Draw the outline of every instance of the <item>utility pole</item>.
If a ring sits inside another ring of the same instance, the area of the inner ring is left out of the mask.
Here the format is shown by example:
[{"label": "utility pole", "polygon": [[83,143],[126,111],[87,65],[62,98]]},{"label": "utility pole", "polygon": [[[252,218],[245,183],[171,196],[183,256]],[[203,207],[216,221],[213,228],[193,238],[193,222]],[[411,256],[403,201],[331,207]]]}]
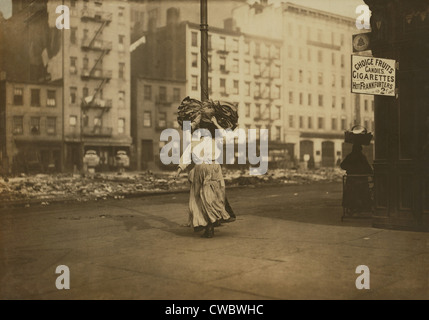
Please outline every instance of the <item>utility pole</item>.
[{"label": "utility pole", "polygon": [[209,99],[208,84],[208,27],[207,0],[200,0],[200,10],[201,18],[200,22],[201,22],[200,26],[201,34],[201,100],[204,101]]}]

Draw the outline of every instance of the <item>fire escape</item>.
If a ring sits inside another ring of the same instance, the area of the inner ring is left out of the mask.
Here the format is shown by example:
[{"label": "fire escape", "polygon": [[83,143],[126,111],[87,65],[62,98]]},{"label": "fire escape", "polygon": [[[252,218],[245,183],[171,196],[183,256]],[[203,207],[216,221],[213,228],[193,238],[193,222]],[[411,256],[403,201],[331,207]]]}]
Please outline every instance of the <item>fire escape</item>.
[{"label": "fire escape", "polygon": [[112,128],[104,127],[102,125],[102,121],[104,114],[110,110],[112,106],[112,100],[106,100],[102,99],[101,94],[104,86],[109,82],[112,77],[112,71],[104,70],[102,62],[104,57],[112,50],[112,42],[103,41],[100,36],[105,28],[109,25],[112,20],[112,14],[108,13],[90,11],[85,9],[82,13],[81,20],[83,22],[100,24],[96,32],[92,38],[87,37],[83,39],[81,46],[82,51],[87,52],[92,52],[98,56],[93,66],[82,69],[81,78],[86,81],[99,81],[97,88],[93,94],[83,98],[81,107],[83,115],[87,115],[90,109],[96,110],[97,114],[95,117],[101,120],[97,123],[95,123],[93,127],[83,127],[83,136],[110,137],[112,133]]}]

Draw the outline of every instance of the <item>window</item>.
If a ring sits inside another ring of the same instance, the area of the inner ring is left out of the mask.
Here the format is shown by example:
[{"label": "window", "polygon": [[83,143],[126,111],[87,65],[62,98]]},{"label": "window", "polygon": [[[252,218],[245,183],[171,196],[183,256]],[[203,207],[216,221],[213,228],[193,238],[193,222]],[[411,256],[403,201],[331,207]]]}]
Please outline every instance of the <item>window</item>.
[{"label": "window", "polygon": [[331,86],[334,87],[336,86],[336,78],[335,74],[332,74],[331,82]]},{"label": "window", "polygon": [[281,67],[278,65],[274,65],[273,70],[273,77],[276,78],[280,78],[281,71]]},{"label": "window", "polygon": [[280,47],[276,46],[274,46],[274,52],[273,56],[274,58],[279,59],[280,57]]},{"label": "window", "polygon": [[337,120],[336,118],[332,118],[331,121],[331,126],[332,130],[337,130]]},{"label": "window", "polygon": [[341,109],[344,110],[345,110],[345,103],[346,105],[345,97],[342,97],[341,100]]},{"label": "window", "polygon": [[346,120],[347,119],[343,118],[341,120],[341,130],[346,130]]},{"label": "window", "polygon": [[118,133],[120,134],[124,134],[125,132],[125,118],[119,118],[118,121]]},{"label": "window", "polygon": [[255,56],[259,57],[260,55],[260,45],[259,43],[255,43]]},{"label": "window", "polygon": [[299,82],[302,83],[303,81],[303,71],[301,70],[299,70]]},{"label": "window", "polygon": [[311,84],[312,82],[312,75],[311,71],[308,71],[308,75],[307,73],[308,79],[308,83]]},{"label": "window", "polygon": [[260,63],[255,63],[255,70],[254,74],[257,76],[260,76],[261,74],[261,67]]},{"label": "window", "polygon": [[50,107],[56,107],[56,91],[54,90],[48,90],[47,93],[47,106]]},{"label": "window", "polygon": [[294,117],[293,115],[289,115],[289,126],[290,128],[294,128]]},{"label": "window", "polygon": [[119,7],[118,14],[119,19],[123,19],[124,17],[125,8],[123,7]]},{"label": "window", "polygon": [[75,57],[70,57],[70,74],[77,74],[77,58]]},{"label": "window", "polygon": [[244,85],[245,94],[246,96],[250,96],[250,93],[251,89],[250,91],[251,83],[249,82],[245,82]]},{"label": "window", "polygon": [[125,42],[125,36],[123,35],[119,35],[118,38],[118,42],[119,46],[118,44],[119,51],[123,51],[126,49],[124,48]]},{"label": "window", "polygon": [[318,83],[319,85],[323,85],[323,74],[324,73],[320,72],[318,74]]},{"label": "window", "polygon": [[275,85],[273,88],[273,98],[276,99],[280,99],[281,93],[281,87],[279,85]]},{"label": "window", "polygon": [[250,117],[250,103],[245,103],[245,117]]},{"label": "window", "polygon": [[13,134],[16,135],[22,135],[23,133],[23,117],[21,116],[14,116],[13,119]]},{"label": "window", "polygon": [[77,88],[75,87],[70,87],[70,104],[76,104],[77,98]]},{"label": "window", "polygon": [[70,43],[72,44],[76,44],[77,40],[77,28],[75,27],[71,27],[70,30]]},{"label": "window", "polygon": [[255,97],[261,97],[261,83],[257,83],[259,82],[255,83]]},{"label": "window", "polygon": [[40,117],[31,117],[30,120],[30,130],[31,134],[35,135],[39,135],[40,133]]},{"label": "window", "polygon": [[318,117],[318,129],[324,129],[324,118],[322,117]]},{"label": "window", "polygon": [[224,37],[220,37],[220,40],[221,50],[226,51],[226,38]]},{"label": "window", "polygon": [[364,110],[367,111],[368,111],[368,100],[364,100]]},{"label": "window", "polygon": [[310,63],[312,59],[311,54],[311,50],[312,49],[308,48],[307,53],[307,58]]},{"label": "window", "polygon": [[40,105],[40,89],[31,89],[31,106],[35,106],[39,107]]},{"label": "window", "polygon": [[119,77],[120,79],[124,79],[125,75],[125,63],[119,63]]},{"label": "window", "polygon": [[340,45],[343,46],[344,44],[344,34],[341,34],[340,37]]},{"label": "window", "polygon": [[293,81],[293,70],[294,69],[290,68],[288,70],[288,79],[289,81]]},{"label": "window", "polygon": [[210,76],[208,79],[208,88],[210,95],[212,92],[212,79]]},{"label": "window", "polygon": [[247,41],[245,41],[244,46],[244,50],[245,54],[249,54],[250,52],[250,43]]},{"label": "window", "polygon": [[303,105],[303,94],[301,91],[299,94],[299,105]]},{"label": "window", "polygon": [[304,126],[304,120],[303,116],[299,116],[299,127],[301,130]]},{"label": "window", "polygon": [[245,61],[244,64],[244,68],[245,74],[250,74],[250,61]]},{"label": "window", "polygon": [[239,72],[239,60],[237,59],[233,59],[232,72],[237,73]]},{"label": "window", "polygon": [[220,70],[224,72],[225,70],[226,72],[226,58],[224,57],[220,57],[219,60],[219,66]]},{"label": "window", "polygon": [[207,60],[208,68],[209,69],[207,70],[212,71],[212,57],[213,56],[209,55],[207,57],[208,62]]},{"label": "window", "polygon": [[318,97],[318,105],[319,107],[323,107],[323,95],[319,94]]},{"label": "window", "polygon": [[221,77],[220,82],[221,93],[226,94],[226,80],[222,78]]},{"label": "window", "polygon": [[56,133],[56,117],[47,117],[46,124],[46,130],[48,135],[55,135]]},{"label": "window", "polygon": [[266,83],[265,85],[264,94],[264,98],[270,98],[271,95],[270,90],[271,92],[270,84]]},{"label": "window", "polygon": [[374,111],[374,101],[375,100],[371,101],[371,111]]},{"label": "window", "polygon": [[23,105],[23,88],[14,88],[14,93],[13,104],[16,105]]},{"label": "window", "polygon": [[288,47],[288,56],[289,58],[293,58],[293,48],[290,44]]},{"label": "window", "polygon": [[83,97],[85,98],[89,96],[89,89],[86,87],[85,86],[82,90]]},{"label": "window", "polygon": [[345,88],[345,77],[343,76],[341,76],[341,88]]},{"label": "window", "polygon": [[208,35],[208,50],[212,50],[212,36],[210,35]]},{"label": "window", "polygon": [[318,29],[317,32],[317,41],[322,42],[323,42],[323,39],[322,30]]},{"label": "window", "polygon": [[238,52],[239,50],[239,43],[237,39],[233,39],[233,43],[232,46],[233,52]]},{"label": "window", "polygon": [[87,40],[89,37],[89,30],[88,29],[84,29],[83,32],[83,40]]},{"label": "window", "polygon": [[345,66],[345,56],[343,55],[341,55],[341,68],[344,68]]},{"label": "window", "polygon": [[302,49],[300,46],[298,49],[298,54],[299,60],[302,60],[303,58],[303,54]]},{"label": "window", "polygon": [[152,87],[149,85],[144,85],[144,100],[151,100],[152,98]]},{"label": "window", "polygon": [[292,104],[293,102],[293,92],[291,91],[289,91],[289,103]]},{"label": "window", "polygon": [[181,101],[181,92],[180,88],[173,88],[173,101]]},{"label": "window", "polygon": [[311,106],[312,104],[312,94],[309,93],[308,96],[308,106]]},{"label": "window", "polygon": [[332,108],[335,109],[336,105],[336,97],[334,96],[332,96]]},{"label": "window", "polygon": [[125,108],[125,92],[123,91],[119,91],[118,94],[118,102],[119,100],[118,107],[121,108]]},{"label": "window", "polygon": [[332,52],[331,57],[331,62],[332,66],[335,66],[335,54],[336,53]]},{"label": "window", "polygon": [[192,58],[191,56],[192,61],[191,65],[193,66],[191,67],[198,67],[198,53],[192,53]]},{"label": "window", "polygon": [[198,76],[193,75],[191,78],[191,90],[196,91],[198,91]]},{"label": "window", "polygon": [[275,106],[274,109],[273,116],[273,120],[280,120],[281,118],[281,106]]},{"label": "window", "polygon": [[260,118],[261,116],[261,106],[260,104],[256,104],[255,107],[255,116],[256,118]]},{"label": "window", "polygon": [[281,128],[280,126],[276,126],[275,129],[275,139],[276,141],[280,141],[281,139]]},{"label": "window", "polygon": [[164,86],[160,86],[159,89],[159,101],[163,102],[167,101],[167,88]]},{"label": "window", "polygon": [[312,117],[308,117],[308,129],[312,129],[313,128],[313,124]]},{"label": "window", "polygon": [[144,111],[143,116],[143,126],[146,127],[151,127],[152,125],[151,112],[149,111]]},{"label": "window", "polygon": [[84,57],[83,62],[83,69],[87,70],[89,66],[89,59],[86,57]]},{"label": "window", "polygon": [[321,63],[323,62],[323,52],[320,50],[318,50],[318,62]]}]

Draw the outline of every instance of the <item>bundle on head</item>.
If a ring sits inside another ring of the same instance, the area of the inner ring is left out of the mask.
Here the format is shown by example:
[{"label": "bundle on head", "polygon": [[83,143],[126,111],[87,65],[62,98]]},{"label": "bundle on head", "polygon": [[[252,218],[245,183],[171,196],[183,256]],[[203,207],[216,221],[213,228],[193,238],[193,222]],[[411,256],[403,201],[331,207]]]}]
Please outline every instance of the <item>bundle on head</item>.
[{"label": "bundle on head", "polygon": [[214,115],[215,116],[220,126],[226,129],[230,129],[234,130],[237,126],[238,120],[238,110],[237,106],[228,102],[215,101],[209,100],[202,102],[198,100],[186,97],[181,103],[178,109],[178,116],[177,120],[179,125],[183,127],[183,121],[190,121],[195,124],[195,128],[207,128],[208,124],[212,124],[211,119]]}]

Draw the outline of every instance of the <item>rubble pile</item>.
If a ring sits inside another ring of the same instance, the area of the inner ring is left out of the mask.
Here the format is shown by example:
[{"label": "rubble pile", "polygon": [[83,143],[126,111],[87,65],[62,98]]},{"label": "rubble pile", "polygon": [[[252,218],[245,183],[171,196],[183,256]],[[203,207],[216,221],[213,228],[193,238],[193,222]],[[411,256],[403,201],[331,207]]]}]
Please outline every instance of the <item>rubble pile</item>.
[{"label": "rubble pile", "polygon": [[[98,173],[90,175],[70,174],[47,175],[43,174],[5,178],[0,180],[0,202],[6,205],[11,202],[36,200],[46,205],[51,201],[65,199],[79,201],[100,200],[109,198],[121,199],[127,196],[148,193],[185,190],[189,190],[189,183],[186,175],[181,175],[175,182],[173,178],[174,172],[153,173],[147,170],[147,172],[103,173]],[[340,182],[345,171],[336,168],[328,169],[304,170],[276,169],[269,170],[266,175],[256,176],[250,176],[247,170],[233,170],[223,169],[226,186],[239,186],[273,184],[302,184],[318,182]]]}]

